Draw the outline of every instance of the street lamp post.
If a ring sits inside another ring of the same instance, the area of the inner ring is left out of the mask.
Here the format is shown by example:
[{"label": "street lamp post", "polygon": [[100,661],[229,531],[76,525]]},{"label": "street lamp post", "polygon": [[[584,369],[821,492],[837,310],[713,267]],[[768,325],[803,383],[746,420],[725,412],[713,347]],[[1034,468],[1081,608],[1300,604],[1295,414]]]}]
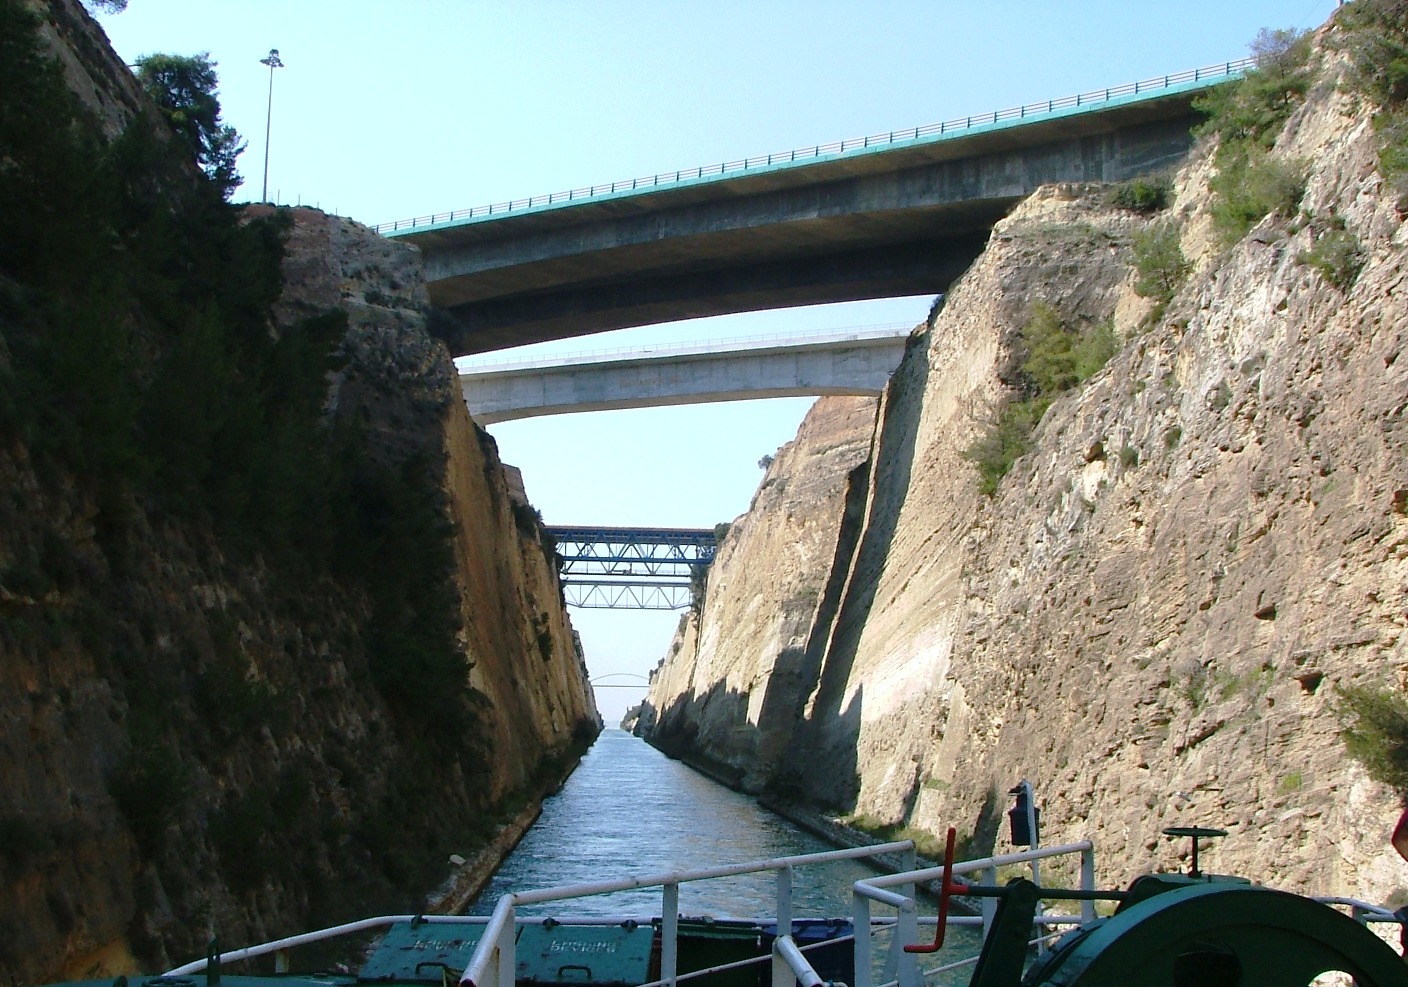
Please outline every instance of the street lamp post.
[{"label": "street lamp post", "polygon": [[266,140],[264,162],[263,185],[261,201],[268,202],[267,188],[268,182],[269,142],[271,130],[272,100],[272,93],[274,69],[284,67],[277,49],[271,49],[267,57],[261,59],[260,63],[269,67],[270,73],[268,96],[268,105],[266,113]]}]

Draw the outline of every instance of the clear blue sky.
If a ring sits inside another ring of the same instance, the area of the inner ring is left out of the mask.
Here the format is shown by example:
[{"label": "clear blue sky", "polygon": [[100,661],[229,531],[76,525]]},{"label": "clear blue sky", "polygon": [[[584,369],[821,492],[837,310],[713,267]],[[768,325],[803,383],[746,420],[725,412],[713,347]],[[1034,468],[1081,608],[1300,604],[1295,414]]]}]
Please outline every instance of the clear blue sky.
[{"label": "clear blue sky", "polygon": [[[1184,0],[1154,4],[1122,0],[994,0],[960,3],[949,0],[496,0],[131,0],[127,12],[99,17],[119,53],[130,62],[151,52],[209,53],[218,64],[225,118],[248,139],[237,200],[260,198],[270,76],[259,60],[277,47],[286,66],[274,75],[268,189],[277,202],[311,204],[371,224],[882,132],[1114,85],[1241,57],[1260,27],[1314,29],[1332,12],[1337,0]],[[539,419],[491,427],[505,460],[522,468],[530,497],[548,522],[709,526],[744,512],[761,476],[756,461],[790,438],[810,402],[791,399]],[[924,297],[731,317],[635,330],[561,344],[566,350],[922,320],[932,299]],[[665,651],[678,614],[576,610],[592,673],[647,672]],[[598,699],[610,722],[637,693],[608,689]]]}]

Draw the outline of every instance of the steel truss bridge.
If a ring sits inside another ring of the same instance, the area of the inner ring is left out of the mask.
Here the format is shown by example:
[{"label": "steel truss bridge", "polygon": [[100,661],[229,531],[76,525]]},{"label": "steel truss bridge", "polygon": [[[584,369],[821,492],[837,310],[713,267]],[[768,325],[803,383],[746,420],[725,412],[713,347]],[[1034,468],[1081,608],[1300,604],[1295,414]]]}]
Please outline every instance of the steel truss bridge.
[{"label": "steel truss bridge", "polygon": [[689,607],[693,599],[694,587],[701,584],[704,572],[714,559],[717,541],[714,529],[658,528],[582,526],[545,526],[546,533],[555,540],[562,565],[560,572],[567,605],[585,609],[677,610]]}]

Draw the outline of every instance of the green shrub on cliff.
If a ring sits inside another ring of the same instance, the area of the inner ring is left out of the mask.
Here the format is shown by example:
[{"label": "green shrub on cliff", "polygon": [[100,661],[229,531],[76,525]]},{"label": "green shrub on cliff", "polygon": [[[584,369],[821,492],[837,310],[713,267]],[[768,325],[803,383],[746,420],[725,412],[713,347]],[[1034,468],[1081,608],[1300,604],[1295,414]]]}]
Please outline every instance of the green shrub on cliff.
[{"label": "green shrub on cliff", "polygon": [[1103,322],[1083,330],[1063,320],[1059,312],[1046,302],[1035,302],[1028,322],[1019,332],[1015,355],[1018,369],[1014,382],[1018,394],[999,408],[985,430],[964,452],[964,457],[975,464],[979,473],[978,490],[985,495],[992,496],[1016,460],[1029,450],[1034,430],[1054,398],[1080,384],[1101,369],[1118,348],[1112,322]]},{"label": "green shrub on cliff", "polygon": [[1361,763],[1370,777],[1408,796],[1408,698],[1399,690],[1353,686],[1338,689],[1334,708],[1342,723],[1341,737],[1350,756]]},{"label": "green shrub on cliff", "polygon": [[126,819],[143,855],[149,859],[155,856],[168,840],[171,823],[178,818],[190,793],[190,770],[180,757],[174,744],[164,738],[156,720],[145,715],[137,718],[130,728],[130,746],[115,770],[110,786],[114,800]]},{"label": "green shrub on cliff", "polygon": [[239,181],[235,168],[237,157],[245,148],[234,128],[222,123],[215,68],[207,52],[190,57],[158,53],[141,58],[138,63],[137,78],[192,157],[221,192],[222,197],[228,199]]},{"label": "green shrub on cliff", "polygon": [[1269,213],[1292,215],[1304,191],[1305,171],[1303,164],[1275,159],[1267,155],[1286,120],[1301,105],[1313,79],[1310,36],[1292,29],[1278,30],[1263,29],[1250,46],[1258,66],[1238,81],[1214,88],[1194,101],[1195,107],[1209,116],[1194,132],[1200,136],[1216,136],[1218,144],[1214,159],[1217,173],[1209,184],[1213,195],[1212,216],[1224,243],[1233,244]]},{"label": "green shrub on cliff", "polygon": [[1111,186],[1106,194],[1106,202],[1113,207],[1150,215],[1164,209],[1170,204],[1173,192],[1172,180],[1166,175],[1142,176]]},{"label": "green shrub on cliff", "polygon": [[1182,251],[1178,226],[1166,222],[1153,226],[1135,236],[1133,247],[1135,267],[1138,276],[1134,288],[1136,293],[1155,302],[1157,306],[1149,321],[1155,322],[1160,318],[1165,307],[1172,299],[1188,275],[1190,267]]},{"label": "green shrub on cliff", "polygon": [[1215,87],[1195,99],[1194,106],[1209,118],[1194,131],[1200,136],[1216,135],[1220,141],[1219,164],[1223,153],[1233,153],[1249,144],[1266,149],[1272,145],[1286,120],[1303,101],[1313,79],[1310,62],[1312,52],[1310,35],[1293,29],[1274,30],[1263,28],[1249,46],[1258,66],[1238,81]]},{"label": "green shrub on cliff", "polygon": [[1276,158],[1254,147],[1247,147],[1225,156],[1219,154],[1219,171],[1208,183],[1213,194],[1211,210],[1214,224],[1226,246],[1235,243],[1267,215],[1294,216],[1305,191],[1307,170],[1304,162]]},{"label": "green shrub on cliff", "polygon": [[1332,37],[1333,43],[1349,55],[1352,67],[1345,80],[1347,89],[1370,99],[1377,108],[1374,121],[1378,144],[1379,170],[1398,198],[1400,212],[1408,206],[1408,4],[1402,0],[1355,0],[1336,13],[1336,22],[1340,29]]},{"label": "green shrub on cliff", "polygon": [[1036,402],[1029,400],[1014,400],[1001,407],[987,424],[983,432],[963,452],[964,457],[975,464],[979,472],[978,489],[982,495],[991,496],[995,494],[1001,482],[1018,459],[1030,449],[1032,435],[1040,418]]},{"label": "green shrub on cliff", "polygon": [[1356,279],[1365,262],[1364,252],[1358,238],[1346,228],[1343,218],[1336,215],[1327,221],[1313,225],[1314,245],[1310,250],[1301,252],[1297,257],[1298,261],[1318,271],[1330,283],[1342,291],[1347,291]]}]

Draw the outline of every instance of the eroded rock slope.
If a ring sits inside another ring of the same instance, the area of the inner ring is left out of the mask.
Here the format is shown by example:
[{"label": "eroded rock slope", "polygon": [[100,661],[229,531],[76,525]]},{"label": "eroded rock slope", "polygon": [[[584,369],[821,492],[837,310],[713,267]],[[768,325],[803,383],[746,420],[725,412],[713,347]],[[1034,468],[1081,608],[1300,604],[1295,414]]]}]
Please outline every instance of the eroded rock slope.
[{"label": "eroded rock slope", "polygon": [[[1399,800],[1345,755],[1335,703],[1337,685],[1401,686],[1408,671],[1408,390],[1405,226],[1377,170],[1370,110],[1334,85],[1343,63],[1326,54],[1325,73],[1281,133],[1272,156],[1305,167],[1306,189],[1293,216],[1269,215],[1229,249],[1218,246],[1209,217],[1212,146],[1200,147],[1177,177],[1175,206],[1152,219],[1109,206],[1101,189],[1047,188],[996,227],[988,248],[923,330],[884,398],[869,460],[872,479],[863,509],[845,518],[825,500],[812,524],[838,526],[855,551],[834,569],[819,560],[808,579],[845,589],[793,635],[816,660],[789,708],[756,718],[737,704],[718,722],[701,698],[725,682],[751,682],[779,660],[773,646],[719,655],[686,638],[657,672],[648,703],[666,743],[692,738],[706,758],[728,750],[712,738],[738,733],[784,737],[772,758],[737,764],[746,783],[865,821],[937,834],[953,824],[974,852],[1005,847],[1006,790],[1025,776],[1040,792],[1045,841],[1094,837],[1103,880],[1117,883],[1152,867],[1174,867],[1185,848],[1159,836],[1163,826],[1198,823],[1230,829],[1208,865],[1299,890],[1403,901],[1408,884],[1385,839]],[[1120,348],[1099,373],[1049,407],[1023,455],[989,497],[979,492],[969,450],[1012,392],[1014,357],[1038,302],[1087,330],[1111,319]],[[1172,223],[1193,271],[1162,313],[1136,294],[1133,243],[1152,224]],[[1363,268],[1345,285],[1306,262],[1320,235],[1340,221],[1360,247]],[[774,560],[733,553],[711,580],[724,585]],[[701,625],[730,625],[734,611],[709,594]],[[698,654],[728,675],[702,679],[681,673]]]}]

